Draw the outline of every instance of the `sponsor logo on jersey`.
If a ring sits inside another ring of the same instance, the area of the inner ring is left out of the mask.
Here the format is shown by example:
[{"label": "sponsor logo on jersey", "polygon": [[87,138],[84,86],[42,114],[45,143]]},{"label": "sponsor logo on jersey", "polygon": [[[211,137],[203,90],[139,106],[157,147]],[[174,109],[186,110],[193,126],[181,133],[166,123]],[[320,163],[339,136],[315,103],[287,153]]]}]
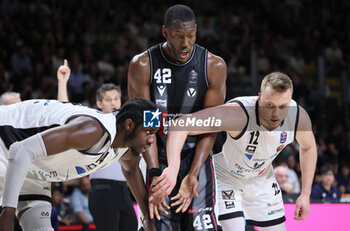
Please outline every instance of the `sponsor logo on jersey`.
[{"label": "sponsor logo on jersey", "polygon": [[258,175],[261,175],[266,169],[265,167],[263,170],[258,173]]},{"label": "sponsor logo on jersey", "polygon": [[287,137],[287,133],[284,131],[283,130],[280,136],[280,143],[282,144],[286,142]]},{"label": "sponsor logo on jersey", "polygon": [[195,84],[197,83],[198,73],[195,72],[195,70],[192,70],[189,74],[189,84]]},{"label": "sponsor logo on jersey", "polygon": [[268,212],[268,215],[272,215],[283,212],[284,210],[282,207],[281,209],[273,210]]},{"label": "sponsor logo on jersey", "polygon": [[157,86],[158,91],[161,97],[162,95],[163,97],[164,92],[166,88],[166,86],[160,85],[161,86]]},{"label": "sponsor logo on jersey", "polygon": [[57,177],[57,172],[55,171],[51,171],[50,174],[52,177]]},{"label": "sponsor logo on jersey", "polygon": [[43,181],[47,181],[47,180],[52,178],[52,176],[51,175],[46,173],[42,171],[38,171],[39,176],[40,176]]},{"label": "sponsor logo on jersey", "polygon": [[194,209],[188,209],[188,213],[196,213],[205,212],[209,212],[213,211],[213,207],[204,207],[206,208]]},{"label": "sponsor logo on jersey", "polygon": [[254,154],[257,147],[252,145],[248,145],[245,150],[245,152],[247,152],[253,154]]},{"label": "sponsor logo on jersey", "polygon": [[75,168],[78,174],[82,174],[86,172],[87,171],[83,168],[79,166],[75,166]]},{"label": "sponsor logo on jersey", "polygon": [[225,205],[226,209],[236,208],[235,207],[235,205],[233,201],[225,201]]},{"label": "sponsor logo on jersey", "polygon": [[232,170],[229,172],[232,172],[230,173],[241,177],[245,177],[246,176],[241,173],[244,173],[240,170],[234,171],[236,170]]},{"label": "sponsor logo on jersey", "polygon": [[196,90],[193,88],[189,88],[187,91],[187,95],[190,97],[194,97],[196,94]]},{"label": "sponsor logo on jersey", "polygon": [[245,153],[245,155],[250,161],[251,159],[253,156],[254,155],[250,154]]},{"label": "sponsor logo on jersey", "polygon": [[222,193],[222,199],[227,200],[234,200],[234,194],[233,190],[223,190]]},{"label": "sponsor logo on jersey", "polygon": [[161,113],[157,107],[157,110],[144,110],[143,113],[143,127],[146,128],[160,128],[161,122],[161,121],[160,117]]},{"label": "sponsor logo on jersey", "polygon": [[283,200],[272,203],[267,203],[267,206],[271,207],[269,206],[275,206],[282,202],[282,201]]},{"label": "sponsor logo on jersey", "polygon": [[276,151],[279,152],[284,148],[284,145],[281,145],[277,147]]},{"label": "sponsor logo on jersey", "polygon": [[255,170],[258,169],[265,164],[265,161],[261,163],[257,162],[255,162],[253,166],[251,166],[248,164],[243,160],[243,161],[246,165],[248,167],[251,169]]},{"label": "sponsor logo on jersey", "polygon": [[156,99],[156,103],[157,107],[162,108],[166,108],[167,106],[167,100],[160,99]]},{"label": "sponsor logo on jersey", "polygon": [[44,104],[44,106],[47,106],[50,102],[50,100],[46,100]]}]

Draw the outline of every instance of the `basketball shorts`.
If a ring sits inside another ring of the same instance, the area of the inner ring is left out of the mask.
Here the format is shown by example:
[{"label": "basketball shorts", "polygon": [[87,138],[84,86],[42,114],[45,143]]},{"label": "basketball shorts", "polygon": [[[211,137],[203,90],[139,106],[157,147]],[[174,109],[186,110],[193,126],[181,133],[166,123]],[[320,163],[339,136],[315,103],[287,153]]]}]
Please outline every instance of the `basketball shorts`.
[{"label": "basketball shorts", "polygon": [[219,214],[218,221],[239,217],[245,217],[247,225],[251,225],[263,227],[275,225],[285,222],[284,209],[281,190],[275,178],[272,165],[268,167],[264,173],[256,177],[245,179],[239,178],[228,171],[223,154],[216,154],[214,157],[214,162],[217,184],[217,195]]}]

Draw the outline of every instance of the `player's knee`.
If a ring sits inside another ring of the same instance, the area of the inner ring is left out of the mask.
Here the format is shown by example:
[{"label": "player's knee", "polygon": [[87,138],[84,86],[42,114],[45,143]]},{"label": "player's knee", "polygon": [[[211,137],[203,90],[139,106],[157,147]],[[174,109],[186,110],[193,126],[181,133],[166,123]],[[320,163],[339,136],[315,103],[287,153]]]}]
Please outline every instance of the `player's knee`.
[{"label": "player's knee", "polygon": [[51,206],[49,205],[40,205],[38,206],[32,207],[25,211],[22,215],[19,221],[20,224],[23,230],[24,231],[54,231],[54,230],[51,225],[50,214],[51,216]]}]

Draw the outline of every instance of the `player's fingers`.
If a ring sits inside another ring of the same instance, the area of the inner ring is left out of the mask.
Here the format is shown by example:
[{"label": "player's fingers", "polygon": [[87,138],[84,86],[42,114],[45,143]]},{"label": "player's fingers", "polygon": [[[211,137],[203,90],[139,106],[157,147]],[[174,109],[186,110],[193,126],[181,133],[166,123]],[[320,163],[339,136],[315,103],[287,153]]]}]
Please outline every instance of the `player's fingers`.
[{"label": "player's fingers", "polygon": [[184,199],[181,197],[180,198],[176,200],[176,201],[171,204],[172,207],[182,204],[182,203]]},{"label": "player's fingers", "polygon": [[294,219],[296,220],[299,220],[300,207],[297,205],[296,206],[294,215]]},{"label": "player's fingers", "polygon": [[68,67],[68,63],[67,59],[64,59],[64,66],[67,67]]},{"label": "player's fingers", "polygon": [[169,210],[170,208],[170,206],[166,203],[167,202],[163,199],[161,203],[163,207]]},{"label": "player's fingers", "polygon": [[179,192],[178,194],[174,196],[171,198],[169,199],[174,200],[178,200],[181,196],[181,195]]},{"label": "player's fingers", "polygon": [[154,212],[156,219],[160,220],[160,216],[158,210],[158,209],[155,205],[154,210]]},{"label": "player's fingers", "polygon": [[163,213],[164,214],[168,214],[168,213],[162,205],[161,203],[158,208],[159,212]]},{"label": "player's fingers", "polygon": [[166,185],[166,181],[164,180],[162,180],[157,183],[153,184],[153,181],[151,187],[152,191],[155,191],[161,189],[159,188],[164,188],[164,185]]},{"label": "player's fingers", "polygon": [[187,209],[190,204],[190,201],[192,200],[186,199],[185,199],[183,203],[182,213],[184,213]]},{"label": "player's fingers", "polygon": [[149,208],[150,218],[151,220],[154,219],[154,213],[153,204],[151,203],[149,203]]},{"label": "player's fingers", "polygon": [[183,203],[180,205],[179,206],[176,210],[175,212],[178,213],[183,209]]}]

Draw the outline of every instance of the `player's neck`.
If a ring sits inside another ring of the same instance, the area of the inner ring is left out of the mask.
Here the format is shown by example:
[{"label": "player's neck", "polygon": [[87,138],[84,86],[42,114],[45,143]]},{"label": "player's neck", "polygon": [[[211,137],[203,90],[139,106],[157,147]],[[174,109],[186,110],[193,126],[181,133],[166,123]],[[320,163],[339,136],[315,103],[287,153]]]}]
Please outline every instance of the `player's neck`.
[{"label": "player's neck", "polygon": [[114,138],[114,142],[113,140],[112,147],[115,148],[122,148],[126,147],[125,136],[125,131],[124,131],[118,127],[116,136]]}]

